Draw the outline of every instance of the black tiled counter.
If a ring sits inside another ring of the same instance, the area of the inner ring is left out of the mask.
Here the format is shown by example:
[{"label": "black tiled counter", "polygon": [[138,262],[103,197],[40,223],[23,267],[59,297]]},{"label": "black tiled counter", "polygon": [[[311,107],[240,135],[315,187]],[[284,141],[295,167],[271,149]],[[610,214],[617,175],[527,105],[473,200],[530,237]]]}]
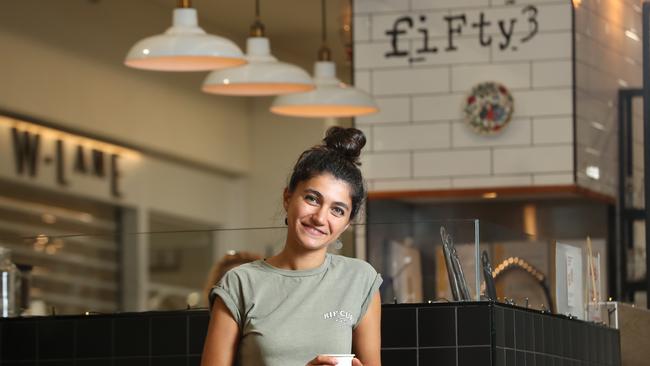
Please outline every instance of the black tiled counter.
[{"label": "black tiled counter", "polygon": [[[384,305],[382,309],[382,365],[387,366],[568,366],[620,366],[619,331],[594,324],[506,305],[483,302]],[[77,366],[95,365],[100,366],[198,366],[208,322],[208,313],[204,309],[172,312],[151,312],[102,315],[17,318],[0,320],[0,366],[24,365]]]},{"label": "black tiled counter", "polygon": [[430,366],[615,366],[620,366],[620,347],[618,330],[595,324],[523,308],[486,302],[384,305],[382,311],[382,362],[384,366],[397,365]]}]

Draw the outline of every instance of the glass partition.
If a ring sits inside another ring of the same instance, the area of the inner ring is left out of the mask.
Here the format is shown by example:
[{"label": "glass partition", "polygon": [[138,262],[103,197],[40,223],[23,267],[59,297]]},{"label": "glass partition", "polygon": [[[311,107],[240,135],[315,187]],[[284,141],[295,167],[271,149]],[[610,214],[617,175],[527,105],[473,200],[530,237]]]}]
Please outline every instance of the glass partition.
[{"label": "glass partition", "polygon": [[[0,245],[13,250],[15,262],[32,264],[30,298],[35,312],[50,312],[54,306],[59,314],[144,310],[167,310],[207,306],[205,290],[216,281],[219,263],[226,266],[273,255],[283,248],[287,227],[227,228],[213,228],[163,220],[153,221],[150,225],[156,231],[144,232],[129,231],[125,225],[119,233],[100,232],[83,234],[58,232],[40,232],[34,235],[0,235]],[[553,282],[555,240],[527,234],[483,221],[469,219],[370,223],[352,224],[339,241],[329,246],[330,253],[364,258],[382,274],[384,281],[381,290],[383,303],[413,303],[443,301],[472,301],[492,299],[537,309],[553,309]],[[493,280],[485,282],[487,272]],[[495,294],[490,292],[492,284]]]}]

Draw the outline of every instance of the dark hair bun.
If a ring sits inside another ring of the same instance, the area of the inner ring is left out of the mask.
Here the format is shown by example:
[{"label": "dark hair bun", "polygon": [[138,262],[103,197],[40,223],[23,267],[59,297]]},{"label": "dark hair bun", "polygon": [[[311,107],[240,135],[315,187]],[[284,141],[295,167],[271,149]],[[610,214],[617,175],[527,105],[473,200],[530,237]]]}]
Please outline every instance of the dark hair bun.
[{"label": "dark hair bun", "polygon": [[335,126],[328,128],[325,138],[323,140],[326,147],[343,155],[353,163],[358,165],[362,165],[359,161],[361,150],[366,144],[366,138],[362,131],[355,128],[346,128]]}]

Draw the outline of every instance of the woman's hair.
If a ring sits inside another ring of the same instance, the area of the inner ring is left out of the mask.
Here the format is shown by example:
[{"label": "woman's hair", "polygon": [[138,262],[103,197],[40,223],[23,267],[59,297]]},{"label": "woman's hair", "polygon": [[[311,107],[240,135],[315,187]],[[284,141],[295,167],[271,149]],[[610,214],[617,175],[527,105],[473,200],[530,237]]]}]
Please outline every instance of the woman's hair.
[{"label": "woman's hair", "polygon": [[229,253],[225,255],[216,263],[211,268],[205,283],[203,292],[204,304],[207,305],[210,293],[213,287],[217,284],[227,271],[240,265],[254,261],[262,258],[262,257],[254,253],[242,251],[240,252]]},{"label": "woman's hair", "polygon": [[354,128],[344,128],[335,126],[328,129],[322,144],[313,147],[303,152],[294,166],[287,188],[289,192],[293,192],[299,183],[324,173],[332,174],[335,178],[347,182],[350,188],[352,205],[350,219],[354,219],[360,208],[366,194],[363,178],[359,168],[361,164],[359,160],[360,153],[366,142],[363,132]]}]

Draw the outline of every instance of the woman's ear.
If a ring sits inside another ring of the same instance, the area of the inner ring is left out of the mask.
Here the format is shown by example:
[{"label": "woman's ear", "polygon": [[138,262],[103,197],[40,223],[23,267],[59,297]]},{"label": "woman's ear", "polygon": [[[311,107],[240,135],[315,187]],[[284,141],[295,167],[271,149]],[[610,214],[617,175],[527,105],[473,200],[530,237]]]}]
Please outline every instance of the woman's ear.
[{"label": "woman's ear", "polygon": [[288,211],[289,202],[291,195],[288,190],[288,188],[285,188],[283,194],[283,206],[286,212],[287,209]]}]

